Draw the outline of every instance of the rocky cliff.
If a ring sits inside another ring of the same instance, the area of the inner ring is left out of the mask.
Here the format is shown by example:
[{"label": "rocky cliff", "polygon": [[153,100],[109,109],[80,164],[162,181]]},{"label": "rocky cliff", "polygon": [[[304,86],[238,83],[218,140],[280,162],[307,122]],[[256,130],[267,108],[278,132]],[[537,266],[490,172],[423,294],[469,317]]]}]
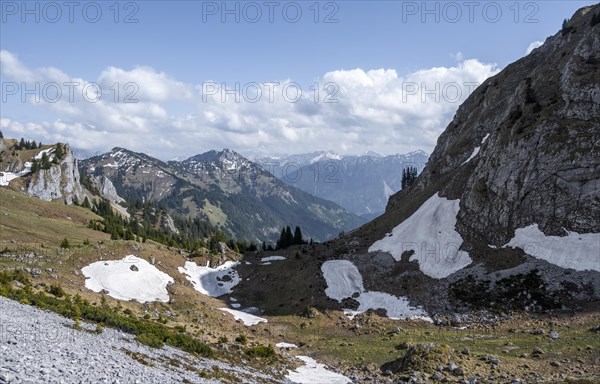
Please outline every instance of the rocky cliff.
[{"label": "rocky cliff", "polygon": [[[537,311],[591,308],[600,305],[600,22],[600,5],[579,9],[559,32],[546,40],[545,44],[484,82],[459,108],[454,118],[441,135],[422,173],[410,187],[392,196],[383,215],[354,231],[312,251],[314,263],[303,268],[322,277],[302,276],[310,288],[305,296],[335,299],[325,302],[315,299],[310,305],[353,309],[368,308],[395,312],[404,305],[407,316],[422,308],[431,315],[493,309]],[[269,289],[275,292],[295,291],[291,283],[283,278],[271,284]],[[236,298],[250,300],[249,305],[260,305],[239,291],[253,288],[241,282]],[[329,285],[339,280],[344,286],[361,288],[337,292]],[[366,303],[360,292],[379,297],[378,301]],[[329,264],[345,266],[325,276]],[[278,312],[276,301],[268,310]],[[412,307],[400,303],[405,298]],[[254,278],[263,279],[259,270]]]},{"label": "rocky cliff", "polygon": [[85,197],[83,188],[80,183],[80,174],[72,151],[67,144],[65,154],[58,164],[52,166],[48,169],[40,169],[32,175],[26,192],[31,196],[39,198],[43,200],[62,200],[71,205],[75,199],[81,202]]},{"label": "rocky cliff", "polygon": [[76,199],[81,202],[85,198],[86,192],[80,182],[80,174],[72,151],[68,144],[47,145],[42,147],[29,143],[25,148],[15,139],[0,139],[0,186],[17,188],[31,196],[44,200],[61,200],[71,205]]},{"label": "rocky cliff", "polygon": [[[514,234],[515,229],[536,223],[546,235],[565,235],[567,230],[583,233],[600,231],[600,27],[591,25],[592,8],[584,8],[575,14],[563,29],[526,57],[510,65],[499,74],[487,80],[459,109],[454,119],[439,139],[437,145],[414,190],[439,190],[441,195],[461,199],[458,224],[459,232],[498,246],[506,244]],[[403,200],[400,193],[390,199],[388,210],[393,211]],[[438,188],[437,180],[448,180]]]}]

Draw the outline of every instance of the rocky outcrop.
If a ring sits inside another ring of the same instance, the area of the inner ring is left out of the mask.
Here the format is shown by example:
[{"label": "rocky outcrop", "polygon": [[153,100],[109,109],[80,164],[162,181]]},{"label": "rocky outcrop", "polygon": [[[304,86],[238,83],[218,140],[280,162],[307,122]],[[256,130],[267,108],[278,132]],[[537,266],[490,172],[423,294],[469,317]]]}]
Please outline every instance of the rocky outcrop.
[{"label": "rocky outcrop", "polygon": [[[484,82],[459,109],[454,119],[440,137],[427,165],[411,191],[432,194],[439,190],[441,195],[461,201],[457,227],[462,235],[472,240],[479,240],[498,246],[505,244],[513,237],[516,229],[536,223],[546,235],[565,235],[567,230],[583,233],[600,232],[600,109],[600,25],[590,26],[592,14],[600,12],[599,6],[580,9],[561,30],[529,55],[510,65],[497,75]],[[387,210],[392,211],[401,206],[404,193],[391,197]]]},{"label": "rocky outcrop", "polygon": [[101,175],[92,177],[93,182],[100,192],[102,196],[106,198],[112,202],[117,203],[124,201],[124,199],[119,196],[115,187],[111,181],[105,176]]},{"label": "rocky outcrop", "polygon": [[73,153],[68,145],[65,145],[65,154],[58,164],[53,165],[48,169],[41,169],[32,174],[27,191],[28,195],[47,201],[56,200],[62,200],[71,205],[76,197],[78,201],[82,201],[85,197],[83,188],[80,182],[80,176]]}]

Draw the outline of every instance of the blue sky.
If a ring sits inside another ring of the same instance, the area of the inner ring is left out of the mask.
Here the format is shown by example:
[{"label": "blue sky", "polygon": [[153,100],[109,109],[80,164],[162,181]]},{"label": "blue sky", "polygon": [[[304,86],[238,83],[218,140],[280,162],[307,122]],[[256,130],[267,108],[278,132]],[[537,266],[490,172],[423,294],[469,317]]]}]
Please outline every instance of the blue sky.
[{"label": "blue sky", "polygon": [[[563,18],[568,18],[579,8],[593,3],[577,1],[437,2],[376,1],[300,2],[238,2],[164,1],[118,2],[118,15],[113,2],[76,2],[71,22],[68,8],[58,1],[61,16],[46,2],[14,2],[2,1],[1,29],[3,100],[1,116],[4,135],[22,135],[46,142],[60,140],[91,150],[107,150],[116,140],[133,149],[149,152],[163,158],[188,155],[214,148],[230,147],[245,152],[301,152],[330,149],[350,153],[372,151],[391,153],[422,149],[430,152],[461,101],[423,100],[416,106],[408,106],[410,100],[399,101],[407,83],[435,82],[442,88],[451,83],[480,82],[526,54],[528,47],[559,31]],[[227,85],[256,83],[275,82],[297,81],[305,97],[312,99],[316,94],[308,88],[317,81],[322,100],[325,84],[334,82],[338,104],[281,101],[266,102],[263,96],[258,103],[212,100],[202,100],[200,89],[209,81]],[[57,103],[21,101],[21,84],[63,82],[66,78],[101,84],[104,98],[101,103],[61,100]],[[107,101],[105,86],[135,82],[138,88],[136,106]],[[7,93],[6,83],[18,84],[18,91]],[[143,133],[150,140],[142,142],[138,139]],[[393,105],[394,96],[401,105]]]}]

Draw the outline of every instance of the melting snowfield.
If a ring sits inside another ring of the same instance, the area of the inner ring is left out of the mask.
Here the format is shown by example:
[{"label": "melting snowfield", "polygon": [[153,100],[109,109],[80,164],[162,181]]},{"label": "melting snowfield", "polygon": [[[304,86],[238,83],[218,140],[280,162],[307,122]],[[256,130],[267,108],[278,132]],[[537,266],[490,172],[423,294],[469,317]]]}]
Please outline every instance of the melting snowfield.
[{"label": "melting snowfield", "polygon": [[563,237],[557,236],[546,236],[539,228],[537,223],[523,228],[520,228],[515,231],[515,236],[503,247],[517,247],[523,249],[525,253],[533,257],[544,260],[548,262],[564,268],[570,268],[579,271],[591,270],[600,271],[600,233],[579,234],[575,232],[568,232],[568,235]]},{"label": "melting snowfield", "polygon": [[469,265],[472,261],[467,252],[458,250],[464,241],[459,233],[455,231],[456,217],[459,211],[460,200],[450,200],[440,197],[437,193],[430,198],[411,216],[393,229],[391,234],[375,242],[367,251],[372,252],[380,251],[389,252],[399,262],[403,253],[411,250],[415,253],[409,257],[409,261],[417,260],[421,271],[428,276],[438,279],[444,278]]},{"label": "melting snowfield", "polygon": [[11,180],[27,175],[31,172],[32,164],[31,162],[27,162],[23,165],[25,166],[24,170],[21,171],[16,173],[8,172],[0,172],[0,186],[8,186]]},{"label": "melting snowfield", "polygon": [[195,262],[187,261],[184,267],[179,267],[179,272],[185,275],[187,279],[191,282],[195,290],[203,294],[213,297],[218,297],[225,294],[231,293],[233,288],[240,282],[239,274],[234,269],[239,263],[228,261],[214,269],[207,266],[198,266]]},{"label": "melting snowfield", "polygon": [[274,261],[281,261],[286,260],[286,257],[282,256],[268,256],[270,257],[265,257],[261,258],[261,261],[262,263]]},{"label": "melting snowfield", "polygon": [[258,324],[262,322],[268,322],[268,320],[248,313],[242,311],[226,308],[218,308],[222,311],[229,313],[233,315],[236,321],[241,321],[247,326],[252,326]]},{"label": "melting snowfield", "polygon": [[359,302],[359,308],[355,311],[348,311],[351,315],[365,312],[370,309],[385,309],[388,317],[392,319],[421,318],[425,320],[430,320],[426,312],[420,308],[411,307],[407,299],[403,297],[397,297],[384,292],[369,291],[365,291],[362,277],[356,266],[351,262],[347,260],[332,260],[324,263],[321,268],[327,284],[325,294],[330,298],[340,301],[346,298],[353,298]]},{"label": "melting snowfield", "polygon": [[288,379],[294,383],[303,384],[342,384],[351,383],[351,380],[344,376],[326,369],[325,365],[317,363],[314,359],[306,356],[295,356],[304,362],[304,365],[298,368],[294,371],[290,371],[286,377]]},{"label": "melting snowfield", "polygon": [[149,302],[154,301],[169,302],[169,295],[167,289],[167,285],[174,282],[173,278],[159,270],[145,260],[132,255],[128,255],[121,260],[103,261],[99,261],[82,268],[82,273],[86,278],[85,287],[95,292],[108,291],[108,295],[116,299],[123,300],[136,300],[140,302]]}]

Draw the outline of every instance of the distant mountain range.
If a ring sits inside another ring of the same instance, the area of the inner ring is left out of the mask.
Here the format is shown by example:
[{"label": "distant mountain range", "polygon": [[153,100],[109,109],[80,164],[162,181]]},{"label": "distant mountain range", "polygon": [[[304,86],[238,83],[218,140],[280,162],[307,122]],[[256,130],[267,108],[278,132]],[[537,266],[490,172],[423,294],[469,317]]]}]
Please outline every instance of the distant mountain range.
[{"label": "distant mountain range", "polygon": [[204,218],[233,237],[254,241],[273,241],[278,237],[283,226],[300,226],[305,236],[320,241],[334,238],[341,232],[353,229],[364,223],[365,219],[351,213],[334,203],[313,196],[281,181],[250,160],[231,150],[211,151],[180,161],[162,161],[142,153],[133,152],[123,148],[115,148],[109,152],[83,160],[80,164],[81,174],[90,176],[100,191],[107,191],[114,202],[123,199],[127,201],[142,200],[159,202],[172,212],[182,216]]},{"label": "distant mountain range", "polygon": [[324,151],[292,155],[256,156],[251,158],[265,169],[286,183],[318,197],[335,202],[349,211],[370,220],[384,212],[389,196],[401,190],[402,170],[409,167],[414,167],[421,171],[428,159],[428,154],[421,150],[409,153],[383,156],[374,152],[370,152],[364,155],[341,155],[328,151]]}]

